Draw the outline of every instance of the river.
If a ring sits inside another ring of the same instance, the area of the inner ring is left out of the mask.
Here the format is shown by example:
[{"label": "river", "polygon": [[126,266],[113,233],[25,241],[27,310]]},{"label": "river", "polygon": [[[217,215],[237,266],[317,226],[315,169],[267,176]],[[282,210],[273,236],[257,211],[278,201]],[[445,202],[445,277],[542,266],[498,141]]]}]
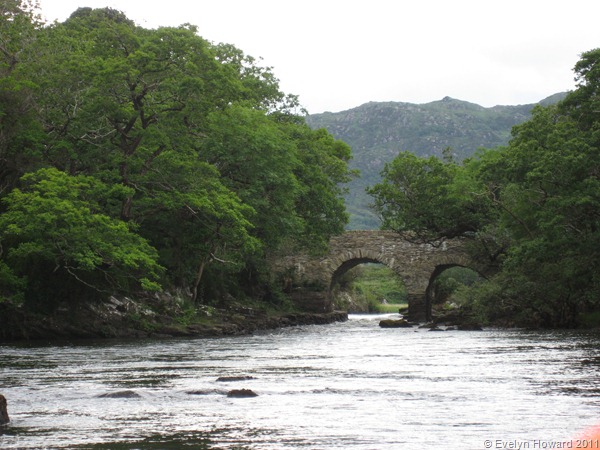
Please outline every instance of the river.
[{"label": "river", "polygon": [[[0,345],[0,391],[8,400],[11,423],[0,428],[0,449],[76,448],[81,449],[432,449],[554,448],[600,420],[600,332],[491,330],[431,332],[423,329],[382,329],[378,325],[379,316],[353,316],[345,323],[287,328],[248,336],[204,339],[177,339]],[[259,396],[252,398],[228,398],[229,389],[251,389]],[[137,398],[109,398],[99,396],[127,390],[136,393]],[[216,381],[223,376],[251,376],[242,381]]]}]

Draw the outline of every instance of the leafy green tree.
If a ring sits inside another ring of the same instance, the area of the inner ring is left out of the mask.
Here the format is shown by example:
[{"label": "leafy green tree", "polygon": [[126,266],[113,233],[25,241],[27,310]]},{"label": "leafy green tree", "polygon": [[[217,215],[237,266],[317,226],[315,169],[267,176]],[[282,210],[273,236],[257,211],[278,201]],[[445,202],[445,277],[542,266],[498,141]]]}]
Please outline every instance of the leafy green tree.
[{"label": "leafy green tree", "polygon": [[568,97],[562,102],[560,107],[562,111],[574,119],[582,130],[592,132],[596,135],[596,139],[598,139],[598,129],[600,121],[600,101],[597,96],[600,92],[600,47],[583,53],[574,68],[577,84],[577,89],[569,93]]},{"label": "leafy green tree", "polygon": [[1,0],[0,5],[0,196],[6,193],[15,186],[21,175],[35,166],[35,153],[42,136],[42,132],[36,119],[36,113],[32,99],[32,83],[28,81],[27,71],[23,69],[23,63],[30,59],[35,45],[38,31],[42,25],[34,3],[26,0]]},{"label": "leafy green tree", "polygon": [[[252,74],[240,74],[240,66],[230,61],[220,61],[210,43],[197,36],[193,26],[147,30],[137,27],[122,14],[111,9],[95,10],[84,8],[74,13],[69,20],[48,29],[43,41],[45,49],[34,72],[41,75],[36,81],[45,95],[38,99],[48,137],[45,155],[47,163],[73,174],[92,174],[110,184],[116,183],[131,188],[123,199],[119,214],[123,220],[141,223],[140,232],[156,245],[173,279],[196,291],[207,260],[219,261],[218,250],[229,240],[228,253],[256,246],[247,235],[252,208],[241,204],[236,195],[220,183],[219,174],[198,160],[198,152],[207,136],[210,113],[226,109],[237,100],[257,106],[269,99],[249,96],[248,80]],[[263,93],[280,97],[267,70],[251,84],[255,88],[263,81],[266,85]],[[242,70],[256,74],[262,73],[246,64]],[[167,229],[166,236],[158,232]]]},{"label": "leafy green tree", "polygon": [[236,193],[244,203],[252,207],[257,212],[253,219],[254,235],[270,247],[276,247],[283,238],[297,232],[301,224],[295,212],[295,203],[300,186],[294,174],[298,162],[294,144],[264,112],[235,105],[224,110],[211,114],[209,118],[210,124],[206,138],[202,140],[201,158],[215,166],[219,171],[228,187]]},{"label": "leafy green tree", "polygon": [[14,190],[3,199],[7,211],[0,215],[0,242],[3,260],[8,264],[16,276],[28,278],[28,299],[36,299],[55,288],[67,298],[71,295],[67,290],[77,285],[75,292],[80,293],[89,290],[108,293],[120,290],[128,291],[137,286],[144,289],[159,289],[158,279],[162,269],[158,264],[156,250],[137,234],[134,225],[111,217],[104,213],[107,204],[118,202],[121,197],[128,195],[130,189],[118,185],[110,187],[91,177],[83,176],[72,177],[55,169],[43,169],[22,177],[23,188]]},{"label": "leafy green tree", "polygon": [[193,301],[203,301],[199,288],[204,275],[216,262],[220,271],[235,272],[243,268],[245,257],[261,249],[261,242],[251,236],[253,209],[241,201],[238,196],[224,185],[217,170],[211,165],[197,160],[191,161],[184,159],[175,151],[166,151],[157,158],[158,169],[154,170],[146,182],[162,185],[162,189],[153,191],[140,200],[140,209],[146,211],[141,220],[141,230],[148,239],[156,245],[160,252],[161,260],[170,270],[169,281],[177,286],[189,287]]},{"label": "leafy green tree", "polygon": [[[27,294],[49,292],[50,280],[68,280],[59,291],[77,297],[75,285],[98,291],[154,286],[159,281],[166,286],[185,287],[197,302],[217,293],[207,291],[207,286],[219,279],[227,290],[238,282],[241,276],[264,265],[264,253],[291,241],[322,246],[332,234],[342,231],[345,220],[340,184],[348,179],[349,148],[322,131],[312,132],[304,123],[297,97],[282,93],[271,69],[260,67],[256,61],[231,45],[213,45],[198,35],[195,26],[166,27],[150,30],[137,26],[122,13],[112,9],[78,8],[66,22],[31,28],[35,38],[17,67],[20,79],[31,116],[31,125],[16,119],[10,151],[0,150],[0,157],[17,170],[4,190],[8,194],[23,173],[34,172],[21,178],[22,187],[6,196],[0,273],[5,287],[17,288],[24,275],[28,277]],[[73,233],[88,225],[108,243],[127,236],[132,246],[142,248],[145,242],[150,260],[140,270],[153,274],[144,278],[121,260],[99,262],[92,250],[87,261],[75,249],[94,245],[72,237],[73,249],[58,256],[52,244],[63,231],[62,221],[51,222],[37,244],[43,251],[24,252],[28,245],[10,231],[24,216],[15,199],[27,200],[43,188],[52,194],[44,205],[35,204],[30,208],[50,208],[58,216],[62,186],[72,185],[75,197],[65,197],[72,206]],[[19,103],[7,101],[5,112]],[[127,270],[137,281],[129,284]],[[104,230],[94,221],[105,220]],[[85,207],[92,212],[90,218],[84,212]],[[58,276],[49,275],[56,266]],[[100,201],[102,190],[107,200]]]},{"label": "leafy green tree", "polygon": [[211,115],[211,127],[204,141],[201,156],[217,167],[231,189],[235,191],[245,203],[253,207],[257,214],[253,221],[255,234],[269,248],[274,249],[283,242],[292,238],[321,248],[331,235],[342,232],[347,219],[342,198],[343,190],[340,186],[351,177],[346,164],[350,157],[350,148],[345,144],[337,141],[323,130],[313,131],[302,122],[288,117],[267,114],[240,106],[234,107]]},{"label": "leafy green tree", "polygon": [[600,263],[596,250],[600,237],[600,181],[596,174],[600,165],[600,152],[589,132],[582,132],[578,125],[579,119],[557,113],[556,107],[537,108],[531,120],[515,129],[513,139],[503,156],[508,164],[496,202],[501,209],[500,226],[508,231],[513,240],[504,269],[526,277],[529,303],[534,305],[542,323],[569,326],[576,323],[578,312],[597,306],[598,280],[592,268]]},{"label": "leafy green tree", "polygon": [[36,36],[36,32],[43,24],[39,14],[37,4],[31,0],[2,0],[0,3],[0,73],[4,76],[13,72],[21,61],[22,56],[26,53],[28,48],[35,40]]},{"label": "leafy green tree", "polygon": [[298,165],[294,171],[296,177],[300,184],[299,194],[295,202],[296,214],[302,219],[303,225],[301,234],[297,236],[297,243],[304,248],[310,248],[316,251],[326,248],[330,237],[342,233],[349,218],[345,208],[343,197],[346,192],[345,185],[357,172],[348,170],[348,163],[351,158],[351,148],[343,142],[335,139],[324,129],[312,130],[304,124],[297,124],[293,123],[286,126],[287,132],[296,142]]},{"label": "leafy green tree", "polygon": [[401,152],[393,161],[387,164],[382,172],[382,182],[368,189],[368,193],[374,197],[374,209],[382,217],[382,228],[404,233],[413,233],[420,239],[430,241],[467,235],[480,229],[487,212],[487,202],[482,198],[473,194],[473,187],[468,184],[473,181],[463,172],[463,168],[452,162],[444,162],[435,157],[421,158],[408,152]]},{"label": "leafy green tree", "polygon": [[237,91],[237,102],[241,104],[259,109],[269,113],[276,113],[294,116],[307,114],[305,110],[301,107],[298,97],[292,94],[284,94],[279,87],[279,81],[274,74],[271,67],[263,67],[259,65],[257,60],[251,56],[247,55],[241,50],[230,44],[220,43],[213,48],[217,60],[225,70],[229,73],[231,78],[238,80]]}]

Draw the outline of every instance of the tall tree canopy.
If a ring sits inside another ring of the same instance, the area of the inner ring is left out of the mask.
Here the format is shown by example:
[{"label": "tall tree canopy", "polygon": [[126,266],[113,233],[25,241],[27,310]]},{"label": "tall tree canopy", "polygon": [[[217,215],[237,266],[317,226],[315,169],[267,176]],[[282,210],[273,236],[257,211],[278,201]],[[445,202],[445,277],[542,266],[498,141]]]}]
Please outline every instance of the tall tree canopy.
[{"label": "tall tree canopy", "polygon": [[[145,255],[145,265],[138,261],[138,288],[165,286],[183,287],[198,301],[220,294],[206,287],[221,279],[220,289],[233,286],[244,271],[261,272],[263,256],[285,245],[307,245],[320,249],[332,234],[341,232],[346,220],[340,184],[348,180],[349,148],[322,130],[310,131],[299,114],[303,112],[295,96],[282,93],[271,69],[258,66],[256,60],[229,44],[215,45],[199,36],[195,26],[165,27],[152,30],[141,28],[117,10],[80,8],[63,23],[39,26],[23,1],[10,0],[11,9],[0,24],[12,41],[0,42],[3,58],[0,98],[2,127],[0,154],[6,170],[0,170],[0,196],[5,196],[0,223],[1,293],[22,285],[14,280],[28,280],[24,289],[29,293],[39,288],[31,279],[69,277],[87,287],[106,291],[110,286],[97,282],[107,265],[120,276],[135,269],[106,248],[98,248],[100,235],[107,245],[120,238],[130,246],[129,254]],[[24,216],[35,211],[56,216],[45,233],[34,232],[42,219],[24,228]],[[69,239],[69,247],[56,246],[56,235],[80,232],[89,225],[90,235]],[[32,273],[32,265],[21,263],[30,258],[49,270]],[[88,192],[114,192],[103,201]],[[11,113],[11,109],[27,109],[28,118]],[[73,186],[73,196],[63,196],[66,186]],[[255,276],[252,283],[265,282]]]}]

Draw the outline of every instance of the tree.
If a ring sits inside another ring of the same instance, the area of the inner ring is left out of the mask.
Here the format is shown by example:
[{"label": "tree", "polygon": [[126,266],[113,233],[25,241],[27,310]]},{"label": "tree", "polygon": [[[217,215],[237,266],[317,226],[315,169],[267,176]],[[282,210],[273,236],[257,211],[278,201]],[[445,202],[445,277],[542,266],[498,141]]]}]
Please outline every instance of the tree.
[{"label": "tree", "polygon": [[292,241],[314,249],[323,249],[332,235],[341,233],[347,220],[343,199],[343,184],[349,180],[351,174],[348,170],[347,163],[351,156],[350,148],[345,144],[336,140],[324,130],[311,130],[300,118],[280,113],[269,114],[242,106],[237,105],[214,113],[210,116],[210,125],[200,153],[204,159],[217,167],[229,188],[236,192],[241,199],[255,210],[253,234],[263,242],[266,248],[275,249],[284,242],[288,244]]},{"label": "tree", "polygon": [[300,185],[299,194],[295,202],[296,213],[303,221],[303,233],[297,236],[298,244],[305,249],[321,250],[327,247],[330,237],[342,233],[349,217],[346,211],[343,196],[347,192],[343,186],[358,173],[348,170],[348,163],[351,157],[351,148],[343,142],[335,139],[325,129],[311,130],[307,125],[291,123],[286,126],[288,132],[296,142],[298,165],[294,171]]},{"label": "tree", "polygon": [[[43,58],[31,65],[40,76],[36,80],[45,94],[38,99],[47,136],[44,155],[46,163],[72,174],[90,174],[109,184],[118,184],[130,188],[122,203],[119,214],[121,219],[142,224],[139,232],[155,244],[170,272],[170,281],[176,280],[196,291],[207,261],[219,261],[218,251],[229,238],[229,256],[239,264],[239,256],[231,257],[233,250],[255,246],[247,234],[252,208],[242,204],[237,196],[220,183],[220,176],[209,164],[198,161],[198,152],[209,131],[209,115],[227,109],[240,100],[253,107],[269,100],[255,94],[251,99],[243,80],[251,76],[239,74],[242,67],[231,61],[220,61],[214,48],[198,35],[194,26],[148,30],[137,27],[121,13],[110,9],[94,10],[82,7],[65,22],[47,29],[43,41]],[[255,88],[265,82],[264,94],[281,97],[272,79],[265,75],[250,84]],[[245,63],[243,71],[255,74],[262,72]],[[194,261],[198,258],[205,262],[199,266]],[[166,230],[166,236],[161,236],[158,230]]]},{"label": "tree", "polygon": [[435,157],[421,158],[407,152],[401,152],[393,161],[387,164],[382,172],[382,182],[366,190],[375,200],[373,206],[382,219],[382,228],[393,230],[397,232],[414,234],[419,239],[429,242],[471,234],[479,230],[487,212],[487,202],[479,196],[473,194],[473,190],[479,189],[469,184],[473,182],[460,166],[453,162],[444,162]]},{"label": "tree", "polygon": [[140,200],[139,209],[146,212],[140,217],[141,231],[160,250],[161,260],[170,269],[169,280],[176,285],[188,287],[193,301],[203,300],[198,288],[211,262],[220,264],[219,270],[232,272],[239,271],[244,265],[244,257],[260,249],[261,243],[251,235],[252,226],[251,221],[255,210],[242,202],[236,194],[222,184],[219,173],[212,165],[196,160],[190,162],[174,151],[166,151],[157,158],[157,168],[148,174],[148,180],[143,184],[158,184],[162,189],[156,189]]},{"label": "tree", "polygon": [[14,190],[3,199],[6,210],[0,217],[0,233],[1,257],[17,276],[28,278],[27,299],[37,300],[56,289],[67,298],[85,291],[108,294],[117,291],[128,291],[136,287],[146,289],[159,289],[158,279],[162,269],[157,262],[158,256],[155,249],[136,233],[135,226],[109,216],[104,213],[108,205],[113,204],[129,193],[130,189],[120,186],[109,187],[93,177],[81,176],[72,177],[55,169],[43,169],[22,177],[23,188]]},{"label": "tree", "polygon": [[518,275],[528,281],[522,285],[527,287],[527,304],[540,316],[539,320],[545,324],[568,326],[576,325],[578,312],[597,307],[599,290],[598,279],[593,268],[600,264],[596,250],[600,238],[600,152],[592,133],[580,129],[581,119],[578,110],[575,117],[559,113],[564,106],[535,109],[531,120],[515,128],[513,140],[504,152],[503,175],[497,178],[498,188],[496,203],[500,208],[499,225],[510,233],[513,241],[503,270]]},{"label": "tree", "polygon": [[209,116],[209,125],[206,138],[202,139],[201,158],[218,169],[227,187],[236,193],[244,203],[252,207],[257,212],[252,221],[254,228],[252,233],[268,247],[276,247],[283,238],[299,232],[301,224],[295,210],[295,201],[298,195],[299,185],[294,173],[298,163],[295,145],[264,112],[237,105],[233,105],[222,111],[217,111]]},{"label": "tree", "polygon": [[[28,135],[33,145],[12,145],[7,157],[19,173],[34,172],[20,180],[26,186],[35,186],[39,177],[99,184],[115,194],[107,201],[94,203],[94,214],[108,219],[118,237],[124,227],[156,251],[157,263],[166,268],[160,280],[164,286],[185,288],[196,301],[205,301],[210,282],[223,279],[222,292],[240,281],[235,279],[263,265],[265,253],[291,241],[322,245],[332,233],[341,231],[345,222],[339,184],[347,179],[348,148],[322,131],[312,133],[298,114],[300,107],[296,96],[283,94],[271,69],[259,66],[254,59],[230,45],[214,45],[197,35],[196,26],[166,27],[150,30],[137,26],[122,13],[112,9],[79,8],[67,21],[36,29],[31,53],[18,64],[27,94],[36,134],[18,132],[21,144]],[[72,258],[60,268],[64,279],[80,279],[79,284],[108,289],[102,281],[105,274],[104,265],[77,266]],[[2,255],[0,272],[15,275],[3,277],[13,286],[23,272],[15,249]],[[4,205],[12,211],[4,220],[16,221],[20,210],[12,199],[28,190],[15,191]],[[44,257],[33,252],[26,255],[46,270],[55,258],[50,250]],[[6,247],[20,245],[16,235],[6,232]],[[83,212],[74,219],[86,224]],[[16,181],[6,187],[5,193],[17,186]]]},{"label": "tree", "polygon": [[37,32],[43,24],[32,1],[21,0],[3,0],[0,4],[0,197],[14,187],[21,175],[35,166],[35,153],[42,136],[42,132],[36,119],[34,104],[32,97],[33,84],[27,79],[27,71],[23,69],[24,62],[30,59],[36,42]]},{"label": "tree", "polygon": [[569,93],[567,98],[560,105],[561,111],[565,113],[574,119],[582,130],[587,131],[594,131],[598,132],[598,125],[600,122],[600,102],[599,98],[600,90],[600,47],[583,53],[574,68],[577,84],[577,89]]}]

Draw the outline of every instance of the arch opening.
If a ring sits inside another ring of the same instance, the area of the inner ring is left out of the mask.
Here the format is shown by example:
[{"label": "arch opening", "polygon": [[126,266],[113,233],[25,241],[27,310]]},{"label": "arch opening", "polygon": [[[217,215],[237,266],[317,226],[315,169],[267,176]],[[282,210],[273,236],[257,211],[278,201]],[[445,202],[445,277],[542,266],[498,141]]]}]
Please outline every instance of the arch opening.
[{"label": "arch opening", "polygon": [[406,287],[401,276],[386,264],[372,258],[355,258],[345,262],[339,266],[332,277],[330,291],[330,297],[334,308],[345,310],[351,313],[398,313],[402,310],[407,314],[408,304]]},{"label": "arch opening", "polygon": [[485,279],[481,274],[467,266],[456,264],[443,264],[435,267],[428,284],[425,297],[425,303],[426,319],[430,321],[435,318],[450,314],[454,311],[459,309],[459,304],[454,296],[456,292],[464,286],[468,286]]},{"label": "arch opening", "polygon": [[350,270],[359,265],[364,264],[370,263],[377,264],[382,264],[382,262],[372,258],[353,258],[342,263],[333,273],[331,279],[330,287],[330,291],[340,281],[341,277],[345,274]]}]

